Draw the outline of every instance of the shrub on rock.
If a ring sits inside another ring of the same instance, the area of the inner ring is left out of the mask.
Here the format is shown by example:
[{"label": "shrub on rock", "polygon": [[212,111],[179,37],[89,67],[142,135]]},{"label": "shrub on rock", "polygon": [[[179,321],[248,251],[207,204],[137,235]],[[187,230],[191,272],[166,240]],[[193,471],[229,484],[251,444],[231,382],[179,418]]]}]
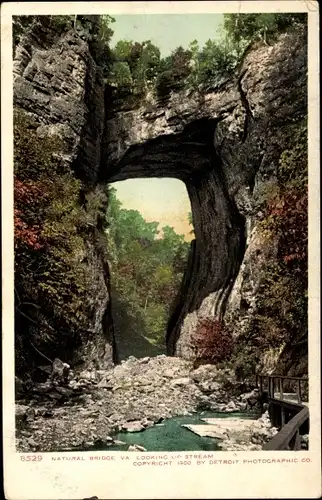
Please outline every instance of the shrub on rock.
[{"label": "shrub on rock", "polygon": [[194,346],[196,354],[196,363],[200,365],[202,362],[211,364],[215,364],[228,359],[232,353],[233,347],[233,337],[222,321],[210,318],[204,318],[199,320],[199,321],[194,339]]}]

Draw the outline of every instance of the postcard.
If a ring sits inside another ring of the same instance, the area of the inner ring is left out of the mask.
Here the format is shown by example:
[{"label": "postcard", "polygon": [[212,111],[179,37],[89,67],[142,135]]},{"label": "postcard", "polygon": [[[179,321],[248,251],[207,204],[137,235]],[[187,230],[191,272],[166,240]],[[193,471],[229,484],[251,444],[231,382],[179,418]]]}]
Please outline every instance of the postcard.
[{"label": "postcard", "polygon": [[251,498],[319,498],[321,486],[319,227],[319,99],[318,2],[268,1],[258,2],[10,2],[2,4],[2,192],[4,492],[8,500]]}]

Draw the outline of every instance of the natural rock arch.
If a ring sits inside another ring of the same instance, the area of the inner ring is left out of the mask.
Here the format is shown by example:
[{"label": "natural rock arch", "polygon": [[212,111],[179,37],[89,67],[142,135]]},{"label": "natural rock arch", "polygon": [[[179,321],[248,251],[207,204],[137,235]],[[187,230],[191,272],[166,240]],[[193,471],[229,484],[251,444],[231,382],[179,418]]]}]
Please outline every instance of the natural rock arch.
[{"label": "natural rock arch", "polygon": [[[194,357],[193,340],[200,316],[222,320],[228,306],[230,319],[234,316],[235,328],[240,316],[237,311],[243,298],[240,292],[244,282],[254,298],[258,285],[257,278],[249,279],[253,272],[247,265],[240,269],[246,249],[256,237],[256,205],[266,182],[274,181],[279,156],[287,141],[288,125],[304,116],[306,100],[305,41],[291,34],[284,37],[273,47],[263,46],[247,55],[235,78],[204,94],[184,93],[173,95],[168,103],[160,107],[153,100],[136,110],[110,110],[106,104],[106,117],[101,146],[100,177],[110,182],[139,177],[174,177],[184,181],[190,198],[196,239],[192,246],[188,265],[175,309],[169,321],[167,336],[168,353],[190,358]],[[231,296],[238,273],[238,285]]]},{"label": "natural rock arch", "polygon": [[[196,238],[192,243],[188,266],[183,281],[176,306],[170,318],[166,340],[168,354],[186,357],[193,357],[192,341],[198,315],[203,314],[222,320],[226,304],[244,254],[245,246],[245,221],[228,192],[220,158],[217,156],[213,140],[218,120],[203,118],[186,125],[181,133],[164,135],[147,141],[142,145],[133,145],[112,168],[108,169],[107,182],[114,182],[125,179],[141,177],[175,177],[184,182],[191,202],[193,221]],[[188,319],[190,313],[195,313]]]}]

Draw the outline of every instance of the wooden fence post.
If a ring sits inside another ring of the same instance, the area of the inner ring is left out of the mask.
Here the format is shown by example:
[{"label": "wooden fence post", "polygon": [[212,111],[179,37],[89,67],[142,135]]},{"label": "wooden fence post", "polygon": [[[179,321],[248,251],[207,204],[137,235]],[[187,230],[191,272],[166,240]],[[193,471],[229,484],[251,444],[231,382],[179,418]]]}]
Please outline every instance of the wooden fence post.
[{"label": "wooden fence post", "polygon": [[300,450],[301,448],[301,439],[300,435],[299,430],[297,430],[294,441],[294,446],[293,450]]},{"label": "wooden fence post", "polygon": [[283,406],[281,408],[281,427],[282,429],[285,424],[285,410]]},{"label": "wooden fence post", "polygon": [[297,387],[297,391],[298,403],[301,404],[301,381],[300,379],[296,382],[298,382]]}]

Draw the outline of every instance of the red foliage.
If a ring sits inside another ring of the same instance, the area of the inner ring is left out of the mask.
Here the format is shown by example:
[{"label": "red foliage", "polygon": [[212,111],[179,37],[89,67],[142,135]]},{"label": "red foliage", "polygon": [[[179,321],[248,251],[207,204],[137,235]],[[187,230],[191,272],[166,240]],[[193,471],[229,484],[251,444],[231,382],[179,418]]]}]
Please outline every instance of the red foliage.
[{"label": "red foliage", "polygon": [[276,233],[280,235],[279,256],[284,263],[289,266],[297,266],[303,268],[307,267],[308,220],[307,205],[308,203],[307,194],[299,190],[293,190],[283,194],[281,198],[272,200],[268,203],[266,215],[270,217],[270,226]]},{"label": "red foliage", "polygon": [[196,350],[196,356],[197,360],[203,360],[212,364],[217,363],[228,358],[232,354],[233,346],[233,338],[231,334],[227,329],[223,321],[207,318],[199,320],[194,340],[194,346]]},{"label": "red foliage", "polygon": [[44,187],[42,183],[33,181],[23,182],[16,178],[14,180],[14,197],[15,201],[14,216],[15,244],[16,248],[23,244],[34,250],[38,250],[42,248],[44,244],[41,237],[41,229],[40,208],[45,202],[47,198],[47,195],[44,191]]}]

